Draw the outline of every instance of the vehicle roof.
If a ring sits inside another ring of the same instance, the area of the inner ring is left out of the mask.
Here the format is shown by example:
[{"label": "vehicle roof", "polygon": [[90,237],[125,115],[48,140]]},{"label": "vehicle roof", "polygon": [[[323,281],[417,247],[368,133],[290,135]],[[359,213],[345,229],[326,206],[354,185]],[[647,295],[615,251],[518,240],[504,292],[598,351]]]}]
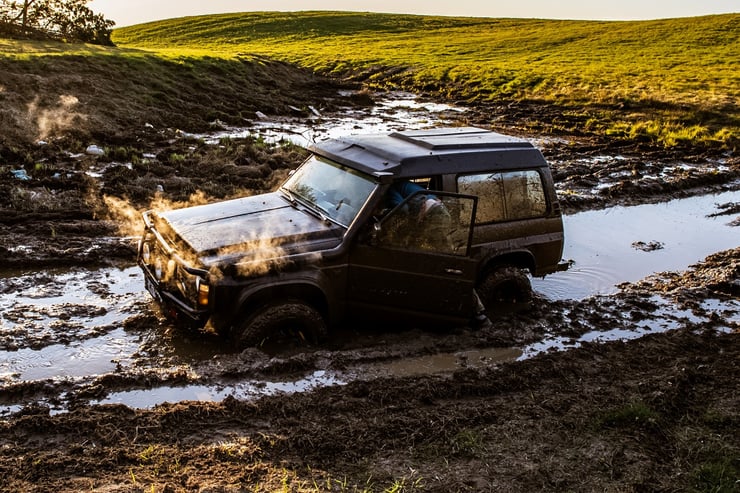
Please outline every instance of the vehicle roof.
[{"label": "vehicle roof", "polygon": [[513,168],[530,168],[546,166],[546,162],[540,151],[526,140],[474,127],[453,127],[403,131],[381,134],[355,135],[331,139],[311,145],[308,149],[313,153],[376,176],[390,175],[400,178],[456,173],[464,173]]}]

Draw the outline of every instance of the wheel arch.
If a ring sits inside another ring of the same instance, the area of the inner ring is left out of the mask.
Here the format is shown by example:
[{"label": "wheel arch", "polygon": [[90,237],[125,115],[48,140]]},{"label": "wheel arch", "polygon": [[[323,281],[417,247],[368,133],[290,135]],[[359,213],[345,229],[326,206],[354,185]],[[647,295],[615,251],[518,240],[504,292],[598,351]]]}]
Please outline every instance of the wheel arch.
[{"label": "wheel arch", "polygon": [[303,301],[319,311],[328,324],[332,319],[332,314],[330,311],[328,298],[324,291],[315,283],[304,280],[300,282],[295,281],[262,286],[256,289],[250,290],[245,292],[239,297],[237,314],[236,318],[238,319],[248,314],[261,306],[280,299],[293,299]]},{"label": "wheel arch", "polygon": [[481,282],[492,272],[498,268],[504,266],[512,266],[526,270],[531,273],[535,272],[536,266],[535,258],[530,251],[522,250],[523,251],[509,252],[505,254],[492,256],[486,259],[478,270],[478,274],[476,284]]}]

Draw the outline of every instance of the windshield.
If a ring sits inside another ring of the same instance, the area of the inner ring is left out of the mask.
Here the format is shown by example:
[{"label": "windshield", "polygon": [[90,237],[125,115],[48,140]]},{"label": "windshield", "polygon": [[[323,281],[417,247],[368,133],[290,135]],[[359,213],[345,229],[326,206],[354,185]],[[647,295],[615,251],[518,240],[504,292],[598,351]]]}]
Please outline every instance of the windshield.
[{"label": "windshield", "polygon": [[375,181],[368,176],[357,171],[317,156],[312,156],[282,185],[281,190],[287,193],[289,198],[297,200],[324,216],[346,227],[352,222],[367,200],[376,185]]}]

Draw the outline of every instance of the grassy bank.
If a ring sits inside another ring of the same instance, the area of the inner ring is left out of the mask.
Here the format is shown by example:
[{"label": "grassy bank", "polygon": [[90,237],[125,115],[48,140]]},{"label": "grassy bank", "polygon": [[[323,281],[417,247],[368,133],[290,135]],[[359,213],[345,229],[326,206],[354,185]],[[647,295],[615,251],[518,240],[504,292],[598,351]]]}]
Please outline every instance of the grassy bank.
[{"label": "grassy bank", "polygon": [[269,114],[287,114],[310,104],[319,105],[327,95],[334,96],[337,88],[331,80],[317,75],[310,69],[302,69],[288,63],[257,56],[243,57],[170,57],[149,51],[47,42],[0,40],[0,122],[3,128],[0,143],[10,147],[64,135],[81,141],[132,142],[142,133],[154,133],[166,128],[192,132],[205,130],[214,122],[245,126],[259,111]]},{"label": "grassy bank", "polygon": [[396,87],[432,94],[439,97],[483,104],[505,101],[531,101],[560,106],[565,111],[587,112],[578,130],[615,137],[650,140],[669,146],[684,143],[735,146],[740,126],[740,58],[740,14],[648,21],[614,22],[511,19],[459,18],[360,13],[311,12],[303,13],[251,13],[182,18],[117,29],[112,39],[120,46],[141,48],[174,57],[216,55],[228,58],[247,53],[273,57],[336,76],[353,78],[378,87]]}]

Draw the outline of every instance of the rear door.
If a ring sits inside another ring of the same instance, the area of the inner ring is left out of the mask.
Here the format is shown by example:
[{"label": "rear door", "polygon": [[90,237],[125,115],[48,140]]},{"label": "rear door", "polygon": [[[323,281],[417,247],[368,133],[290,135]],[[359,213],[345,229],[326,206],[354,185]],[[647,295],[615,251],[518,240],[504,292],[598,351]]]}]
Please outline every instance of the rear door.
[{"label": "rear door", "polygon": [[372,233],[355,245],[350,253],[349,265],[348,304],[354,313],[402,315],[432,319],[442,322],[467,321],[474,313],[476,305],[473,291],[476,277],[477,262],[470,257],[473,221],[477,204],[475,197],[434,191],[434,196],[425,191],[412,195],[381,220]]}]

